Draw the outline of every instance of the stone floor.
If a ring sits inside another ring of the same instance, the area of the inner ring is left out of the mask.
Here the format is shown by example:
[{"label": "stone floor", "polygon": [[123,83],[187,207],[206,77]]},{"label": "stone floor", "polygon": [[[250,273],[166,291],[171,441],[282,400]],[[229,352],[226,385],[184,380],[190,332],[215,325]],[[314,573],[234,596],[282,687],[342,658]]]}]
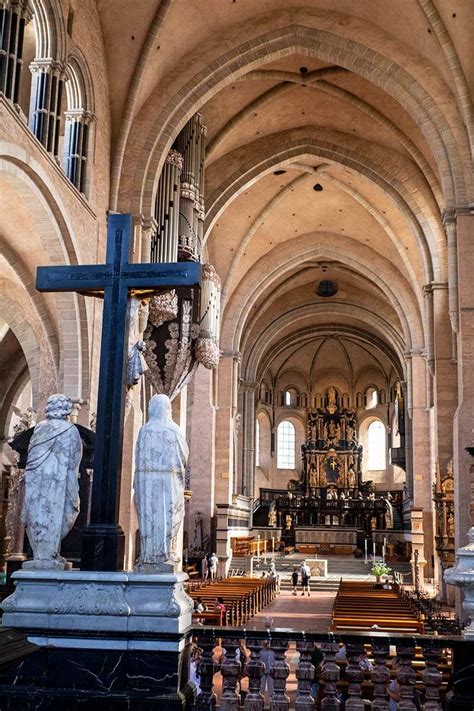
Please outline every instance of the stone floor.
[{"label": "stone floor", "polygon": [[252,628],[265,628],[270,620],[272,621],[271,627],[279,627],[290,628],[300,631],[315,631],[328,632],[331,621],[331,614],[336,592],[328,591],[317,591],[312,593],[310,597],[298,595],[294,597],[290,591],[282,590],[280,594],[274,601],[255,616],[246,626]]}]

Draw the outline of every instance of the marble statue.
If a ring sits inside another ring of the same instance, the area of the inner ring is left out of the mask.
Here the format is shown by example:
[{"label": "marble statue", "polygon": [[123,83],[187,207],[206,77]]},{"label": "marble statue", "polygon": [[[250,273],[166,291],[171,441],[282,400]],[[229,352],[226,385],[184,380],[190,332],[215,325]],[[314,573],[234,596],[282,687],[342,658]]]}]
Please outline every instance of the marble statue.
[{"label": "marble statue", "polygon": [[128,358],[127,365],[127,385],[129,389],[139,383],[141,376],[149,369],[144,356],[146,348],[145,342],[141,339],[147,324],[149,305],[148,301],[134,297],[130,299]]},{"label": "marble statue", "polygon": [[60,543],[72,528],[79,512],[79,467],[82,456],[82,444],[77,427],[68,419],[73,409],[73,402],[63,394],[56,394],[49,397],[45,409],[46,419],[35,426],[29,445],[26,466],[24,475],[25,491],[22,517],[33,553],[33,561],[24,562],[24,568],[55,569],[64,569],[66,562],[60,555]]},{"label": "marble statue", "polygon": [[180,562],[177,556],[177,537],[184,515],[184,483],[185,465],[188,454],[188,447],[180,427],[171,420],[171,403],[168,395],[160,394],[152,397],[149,404],[149,420],[139,431],[136,447],[134,487],[134,498],[138,516],[140,543],[140,554],[137,565],[138,570],[165,572]]}]

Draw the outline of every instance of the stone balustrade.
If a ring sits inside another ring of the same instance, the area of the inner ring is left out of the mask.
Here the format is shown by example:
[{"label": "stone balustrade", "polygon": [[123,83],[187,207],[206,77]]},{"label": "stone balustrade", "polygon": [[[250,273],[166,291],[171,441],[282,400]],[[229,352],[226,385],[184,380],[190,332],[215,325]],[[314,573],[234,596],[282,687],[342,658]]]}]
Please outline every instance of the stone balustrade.
[{"label": "stone balustrade", "polygon": [[[469,701],[462,696],[466,688],[474,689],[474,667],[467,668],[464,660],[473,659],[474,643],[455,637],[350,633],[315,633],[278,629],[256,631],[243,628],[212,628],[193,627],[193,640],[200,649],[195,665],[200,687],[191,708],[202,710],[219,708],[223,711],[261,711],[268,707],[270,711],[309,710],[338,711],[343,708],[352,711],[389,711],[389,687],[394,678],[398,682],[399,710],[416,711],[415,694],[426,711],[474,709],[474,690]],[[316,646],[320,649],[322,660],[317,671],[311,660]],[[266,674],[270,677],[270,693],[262,693]],[[455,679],[453,700],[445,695]],[[239,650],[240,642],[245,646],[246,662]],[[271,668],[265,669],[264,658],[273,660]],[[345,657],[340,654],[341,644],[345,644]],[[456,698],[456,686],[461,690]],[[241,687],[240,680],[247,676]],[[269,657],[268,648],[274,652]]]}]

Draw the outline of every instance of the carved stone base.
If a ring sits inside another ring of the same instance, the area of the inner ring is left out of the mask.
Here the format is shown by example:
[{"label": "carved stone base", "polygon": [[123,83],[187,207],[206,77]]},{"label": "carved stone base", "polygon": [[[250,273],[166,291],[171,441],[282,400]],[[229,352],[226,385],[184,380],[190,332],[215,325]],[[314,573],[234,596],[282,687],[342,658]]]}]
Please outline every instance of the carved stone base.
[{"label": "carved stone base", "polygon": [[[118,649],[127,649],[134,635],[142,633],[155,636],[154,649],[170,649],[170,642],[164,641],[162,646],[156,636],[179,635],[191,625],[192,600],[185,593],[183,584],[187,577],[186,573],[154,574],[123,572],[116,573],[77,571],[32,571],[22,570],[13,575],[16,587],[14,593],[3,601],[3,625],[24,630],[31,641],[41,645],[51,644],[64,647],[77,646],[79,638],[83,632],[88,646]],[[102,635],[93,642],[90,633]]]},{"label": "carved stone base", "polygon": [[474,640],[474,527],[471,527],[468,533],[468,539],[469,543],[456,551],[456,565],[444,571],[444,579],[448,585],[454,585],[459,587],[463,590],[464,597],[462,605],[467,615],[470,619],[470,624],[463,631],[463,636],[467,639]]}]

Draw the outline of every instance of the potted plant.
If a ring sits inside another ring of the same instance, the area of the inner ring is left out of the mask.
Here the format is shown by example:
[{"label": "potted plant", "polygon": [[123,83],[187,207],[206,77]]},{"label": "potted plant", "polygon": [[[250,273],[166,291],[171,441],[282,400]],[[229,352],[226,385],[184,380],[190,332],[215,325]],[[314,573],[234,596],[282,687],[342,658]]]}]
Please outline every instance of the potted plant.
[{"label": "potted plant", "polygon": [[377,562],[373,564],[371,570],[371,574],[375,576],[376,580],[376,583],[381,583],[381,576],[385,576],[390,574],[391,570],[385,563],[381,562]]}]

